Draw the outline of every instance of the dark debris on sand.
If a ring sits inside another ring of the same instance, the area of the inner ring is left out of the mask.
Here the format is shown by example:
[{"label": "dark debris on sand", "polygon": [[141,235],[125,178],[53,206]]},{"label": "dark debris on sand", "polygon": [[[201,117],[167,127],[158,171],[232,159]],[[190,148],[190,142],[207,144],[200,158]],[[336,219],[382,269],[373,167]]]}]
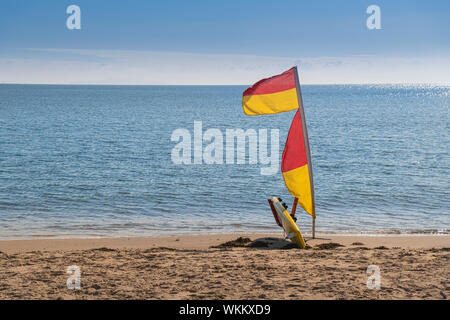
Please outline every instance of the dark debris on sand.
[{"label": "dark debris on sand", "polygon": [[331,243],[325,243],[319,244],[314,247],[314,249],[319,250],[328,250],[335,249],[339,247],[344,247],[344,245],[337,243],[329,242]]},{"label": "dark debris on sand", "polygon": [[240,247],[246,247],[247,245],[248,244],[252,242],[250,238],[244,237],[239,237],[239,238],[220,244],[216,246],[211,246],[211,248],[221,248]]},{"label": "dark debris on sand", "polygon": [[94,248],[89,251],[94,251],[109,252],[115,252],[119,250],[111,248],[103,247],[99,247],[101,248]]},{"label": "dark debris on sand", "polygon": [[248,247],[255,248],[267,248],[269,247],[269,243],[264,241],[259,240],[255,240],[257,241],[254,241],[247,245]]},{"label": "dark debris on sand", "polygon": [[367,247],[366,247],[359,246],[359,247],[352,248],[349,250],[371,250]]},{"label": "dark debris on sand", "polygon": [[448,247],[445,247],[441,248],[433,248],[427,250],[430,252],[449,252],[450,250],[450,248]]},{"label": "dark debris on sand", "polygon": [[[258,239],[253,241],[249,238],[243,237],[239,237],[239,238],[220,244],[216,246],[211,246],[211,248],[219,248],[225,250],[229,250],[234,247],[258,248],[265,249],[279,249],[283,250],[294,249],[301,249],[294,243],[288,242],[286,240],[275,238],[270,238]],[[311,246],[307,245],[305,249],[311,249]],[[286,242],[288,243],[279,243],[282,242]]]}]

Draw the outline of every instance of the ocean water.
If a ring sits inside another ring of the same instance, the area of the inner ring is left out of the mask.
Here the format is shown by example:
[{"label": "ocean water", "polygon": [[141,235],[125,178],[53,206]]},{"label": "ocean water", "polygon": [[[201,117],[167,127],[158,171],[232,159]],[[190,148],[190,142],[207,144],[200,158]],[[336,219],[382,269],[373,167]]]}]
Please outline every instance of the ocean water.
[{"label": "ocean water", "polygon": [[[84,86],[0,85],[0,238],[27,238],[39,236],[74,237],[126,236],[228,232],[282,231],[274,221],[266,199],[272,195],[281,196],[290,206],[293,200],[286,190],[280,171],[273,175],[260,175],[261,164],[204,164],[178,165],[172,162],[171,154],[176,142],[171,141],[172,131],[182,128],[194,134],[194,121],[201,121],[203,129],[218,128],[225,134],[226,129],[279,129],[279,158],[294,112],[268,116],[250,117],[243,115],[240,99],[245,86]],[[302,90],[310,140],[315,185],[317,216],[317,232],[355,233],[450,233],[450,87],[429,86],[353,85],[305,86]],[[311,226],[311,217],[298,209],[300,230],[308,232]]]}]

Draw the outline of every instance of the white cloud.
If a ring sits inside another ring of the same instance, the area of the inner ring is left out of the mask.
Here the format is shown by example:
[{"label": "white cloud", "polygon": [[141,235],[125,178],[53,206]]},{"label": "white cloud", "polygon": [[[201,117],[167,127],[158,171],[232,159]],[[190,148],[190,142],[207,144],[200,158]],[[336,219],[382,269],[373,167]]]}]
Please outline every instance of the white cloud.
[{"label": "white cloud", "polygon": [[61,49],[27,49],[33,58],[22,58],[6,57],[0,58],[0,82],[5,83],[89,84],[135,84],[139,85],[150,84],[194,84],[243,85],[250,84],[264,77],[279,73],[295,65],[299,65],[300,79],[303,84],[386,83],[425,83],[450,84],[450,57],[425,57],[415,58],[364,56],[330,57],[310,57],[298,58],[237,55],[203,54],[121,50],[83,50]]}]

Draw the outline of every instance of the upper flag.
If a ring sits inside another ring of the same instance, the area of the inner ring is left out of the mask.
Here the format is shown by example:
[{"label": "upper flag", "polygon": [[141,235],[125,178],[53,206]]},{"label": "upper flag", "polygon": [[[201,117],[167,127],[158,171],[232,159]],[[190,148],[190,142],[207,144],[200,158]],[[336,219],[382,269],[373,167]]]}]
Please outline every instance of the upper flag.
[{"label": "upper flag", "polygon": [[281,171],[287,188],[292,195],[298,199],[298,204],[308,213],[315,218],[315,210],[313,196],[311,167],[308,162],[309,154],[309,146],[307,151],[306,147],[310,145],[307,140],[306,125],[300,114],[300,110],[298,110],[295,115],[290,127],[282,157]]},{"label": "upper flag", "polygon": [[272,114],[294,110],[299,108],[299,100],[297,95],[296,80],[296,69],[295,67],[283,73],[269,78],[263,79],[254,84],[253,86],[246,89],[243,94],[242,102],[244,113],[247,115],[255,115]]}]

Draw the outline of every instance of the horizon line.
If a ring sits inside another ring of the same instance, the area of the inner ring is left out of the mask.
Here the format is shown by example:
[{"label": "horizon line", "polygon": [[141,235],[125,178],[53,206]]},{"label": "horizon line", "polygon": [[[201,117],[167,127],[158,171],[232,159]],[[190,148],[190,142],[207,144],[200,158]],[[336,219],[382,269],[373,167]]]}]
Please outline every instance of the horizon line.
[{"label": "horizon line", "polygon": [[[97,83],[30,83],[0,82],[0,86],[3,85],[28,85],[67,86],[251,86],[254,84],[119,84]],[[391,85],[402,85],[406,86],[417,85],[450,86],[450,83],[428,82],[412,82],[408,83],[396,82],[381,82],[379,83],[300,83],[300,85],[316,86],[335,85],[377,85],[384,86]]]}]

